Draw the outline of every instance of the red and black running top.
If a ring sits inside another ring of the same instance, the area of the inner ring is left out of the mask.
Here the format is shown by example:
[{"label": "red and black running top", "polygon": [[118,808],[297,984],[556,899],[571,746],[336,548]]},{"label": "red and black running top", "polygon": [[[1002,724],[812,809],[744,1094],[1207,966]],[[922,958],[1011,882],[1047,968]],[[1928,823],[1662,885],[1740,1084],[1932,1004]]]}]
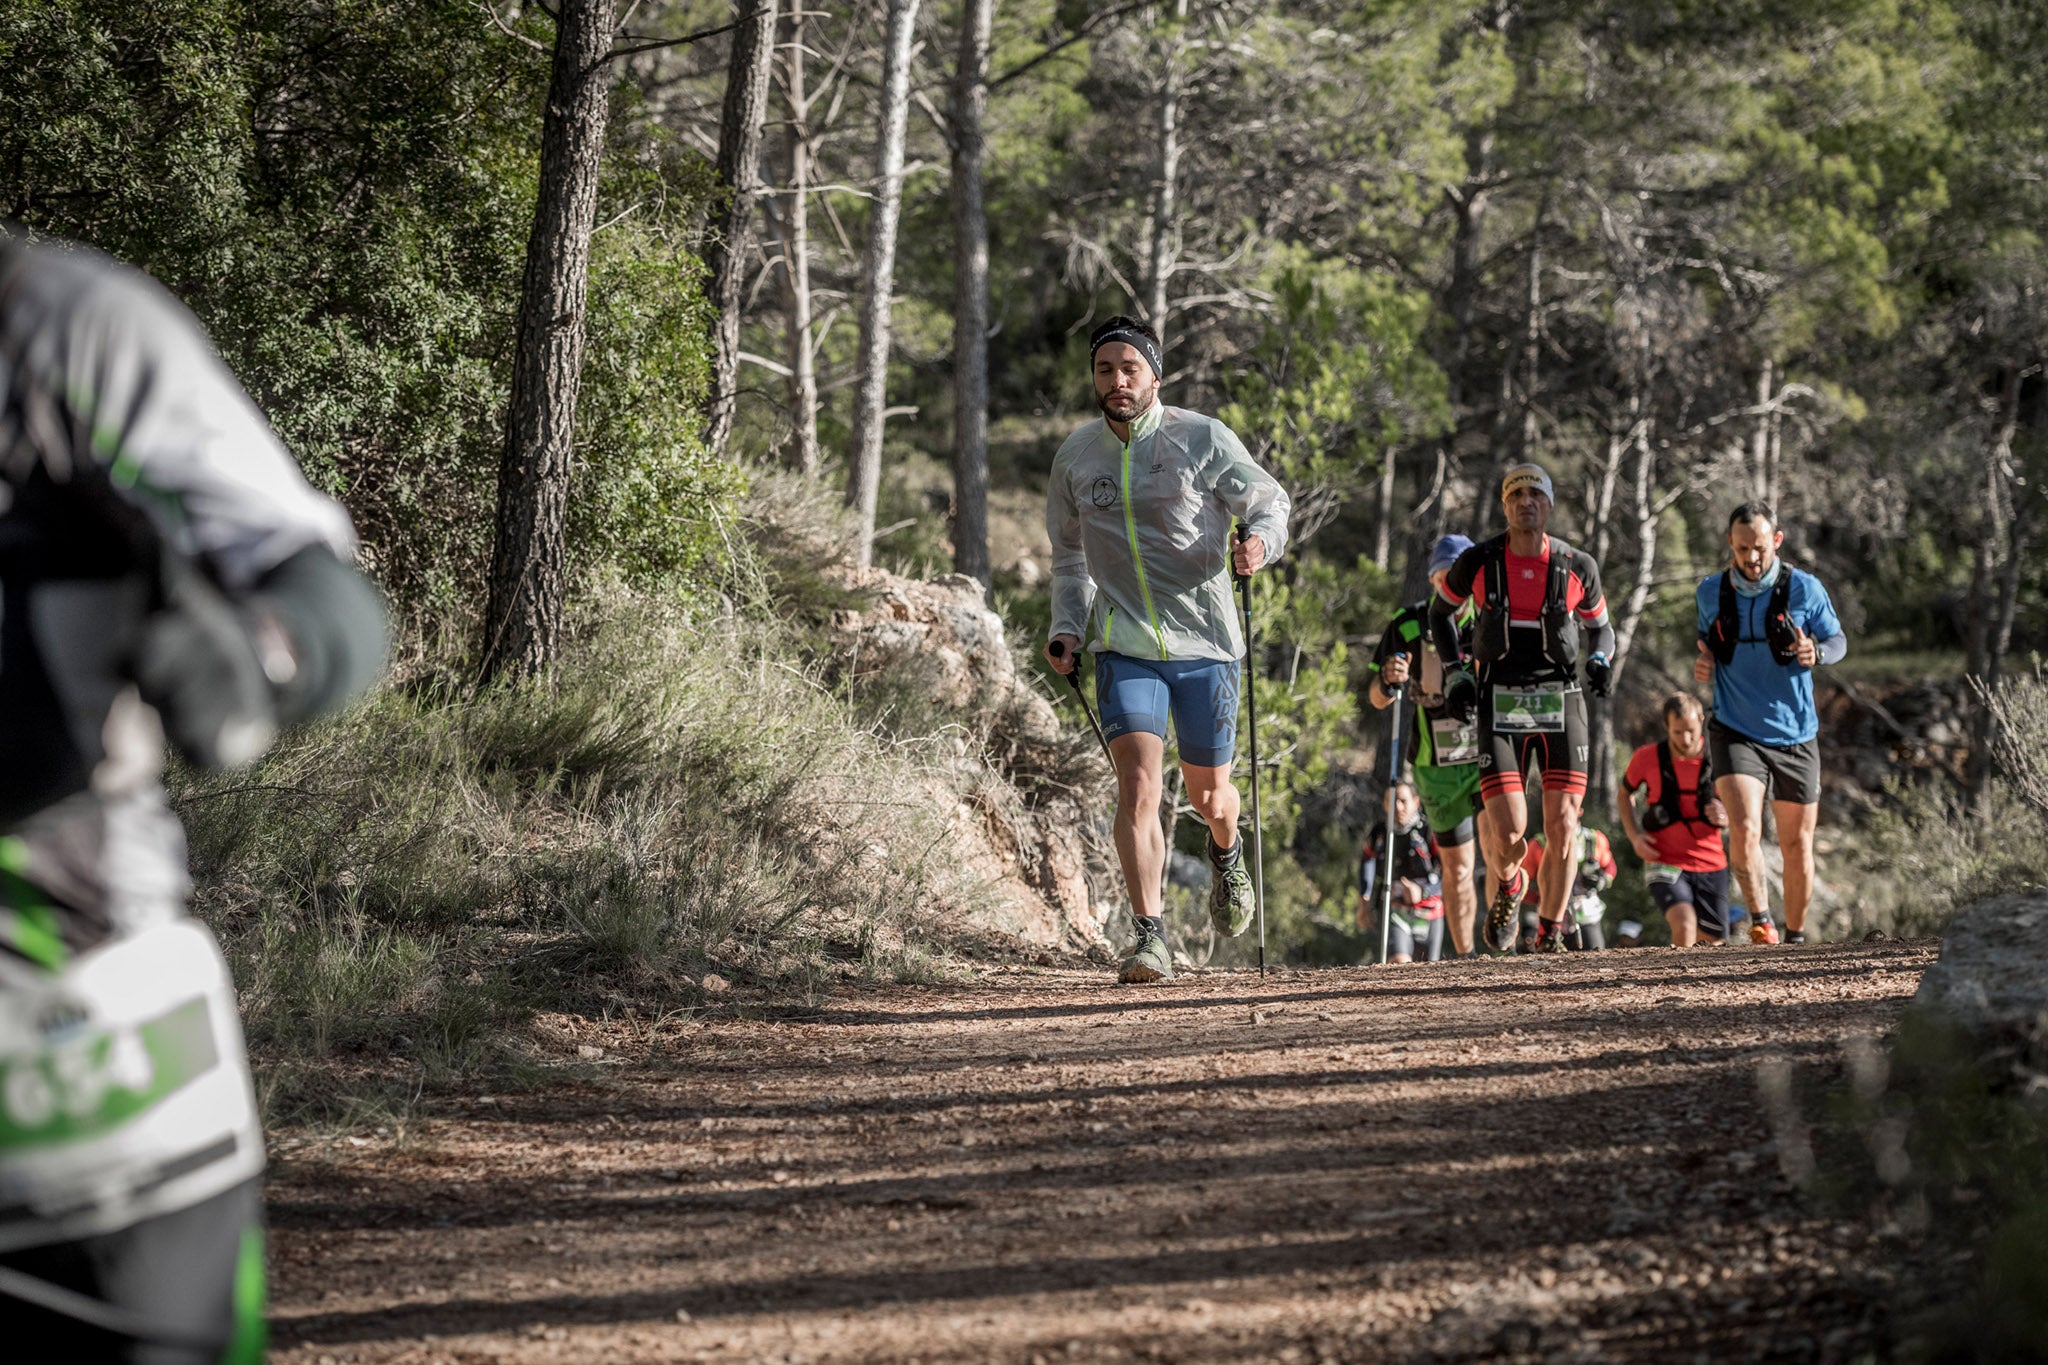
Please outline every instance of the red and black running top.
[{"label": "red and black running top", "polygon": [[1485,564],[1490,554],[1504,554],[1509,604],[1509,652],[1505,659],[1481,669],[1486,681],[1514,686],[1554,680],[1572,681],[1569,670],[1551,662],[1544,654],[1542,620],[1553,548],[1569,555],[1564,606],[1592,627],[1604,623],[1607,611],[1597,566],[1591,556],[1546,535],[1542,555],[1519,556],[1507,548],[1505,533],[1467,549],[1453,562],[1440,591],[1454,608],[1471,599],[1480,610],[1487,606]]}]

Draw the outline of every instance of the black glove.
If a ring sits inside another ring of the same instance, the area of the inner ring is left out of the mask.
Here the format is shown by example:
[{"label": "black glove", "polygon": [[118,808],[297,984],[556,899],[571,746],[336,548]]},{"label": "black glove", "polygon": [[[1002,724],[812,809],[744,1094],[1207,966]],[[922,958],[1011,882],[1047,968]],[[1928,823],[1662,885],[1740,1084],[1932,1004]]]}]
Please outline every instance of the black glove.
[{"label": "black glove", "polygon": [[170,742],[195,766],[210,768],[237,766],[255,760],[268,746],[278,730],[273,687],[259,652],[260,619],[239,609],[190,570],[176,575],[167,606],[145,621],[131,668],[142,697],[158,711]]},{"label": "black glove", "polygon": [[1445,681],[1444,710],[1453,719],[1462,724],[1470,721],[1476,713],[1479,699],[1479,688],[1476,680],[1469,670],[1459,669],[1448,674]]},{"label": "black glove", "polygon": [[1585,679],[1588,688],[1595,697],[1605,698],[1610,695],[1612,683],[1612,665],[1604,654],[1594,653],[1585,662]]}]

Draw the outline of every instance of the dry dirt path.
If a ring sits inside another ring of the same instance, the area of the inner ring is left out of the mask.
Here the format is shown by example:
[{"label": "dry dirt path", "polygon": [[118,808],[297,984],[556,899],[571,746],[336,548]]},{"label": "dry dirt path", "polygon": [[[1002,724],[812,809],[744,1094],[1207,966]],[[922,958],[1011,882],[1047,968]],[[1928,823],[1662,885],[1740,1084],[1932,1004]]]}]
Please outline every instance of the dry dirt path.
[{"label": "dry dirt path", "polygon": [[1829,1069],[1849,1035],[1887,1030],[1935,953],[1931,942],[1784,949],[1652,950],[1405,968],[1196,976],[1163,988],[1117,988],[1097,971],[1006,970],[974,985],[873,990],[796,1020],[718,1022],[649,1044],[626,1029],[590,1043],[626,1054],[591,1081],[498,1100],[464,1099],[407,1142],[287,1144],[272,1185],[278,1359],[287,1362],[794,1361],[1851,1360],[1882,1330],[1900,1260],[1857,1223],[1819,1216],[1786,1191],[1757,1098],[1755,1063],[1769,1051]]}]

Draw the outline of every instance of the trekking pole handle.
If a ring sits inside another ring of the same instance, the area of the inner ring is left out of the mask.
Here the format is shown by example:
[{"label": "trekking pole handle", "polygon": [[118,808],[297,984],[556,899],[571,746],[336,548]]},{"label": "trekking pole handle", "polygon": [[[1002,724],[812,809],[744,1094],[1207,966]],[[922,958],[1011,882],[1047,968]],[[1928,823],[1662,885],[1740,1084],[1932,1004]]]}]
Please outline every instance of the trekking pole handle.
[{"label": "trekking pole handle", "polygon": [[[1246,527],[1241,519],[1234,523],[1232,536],[1233,546],[1241,546],[1247,538]],[[1238,584],[1243,584],[1249,581],[1250,574],[1239,573],[1236,569],[1235,562],[1233,555],[1232,570],[1232,577]]]}]

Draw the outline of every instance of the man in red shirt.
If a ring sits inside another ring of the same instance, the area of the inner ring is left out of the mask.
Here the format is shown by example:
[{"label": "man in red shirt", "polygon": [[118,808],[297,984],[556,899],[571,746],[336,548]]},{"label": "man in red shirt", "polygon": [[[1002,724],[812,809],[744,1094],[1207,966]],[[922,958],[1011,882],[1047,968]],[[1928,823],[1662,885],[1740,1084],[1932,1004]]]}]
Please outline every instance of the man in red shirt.
[{"label": "man in red shirt", "polygon": [[[1729,822],[1723,805],[1713,794],[1713,774],[1702,771],[1706,759],[1703,710],[1696,697],[1680,692],[1667,697],[1662,708],[1666,740],[1636,748],[1623,774],[1622,828],[1644,863],[1649,892],[1667,918],[1674,946],[1725,942],[1728,934],[1728,862],[1721,834]],[[1646,800],[1639,824],[1633,798],[1641,790]]]},{"label": "man in red shirt", "polygon": [[[1604,923],[1605,905],[1598,894],[1611,884],[1619,871],[1606,833],[1593,826],[1582,824],[1579,831],[1579,868],[1570,892],[1566,932],[1569,946],[1577,950],[1600,950],[1605,948]],[[1546,838],[1540,834],[1530,839],[1522,865],[1523,872],[1533,878],[1539,875],[1546,853]],[[1532,949],[1537,926],[1527,923],[1525,911],[1526,932]]]},{"label": "man in red shirt", "polygon": [[[1552,481],[1542,467],[1524,463],[1508,470],[1501,491],[1509,531],[1464,551],[1442,579],[1431,606],[1431,635],[1446,673],[1444,709],[1458,720],[1478,714],[1481,787],[1486,813],[1480,829],[1488,868],[1505,869],[1485,920],[1485,942],[1498,953],[1508,951],[1515,939],[1521,902],[1532,880],[1540,891],[1538,952],[1565,952],[1566,905],[1578,865],[1578,831],[1589,766],[1590,730],[1577,670],[1583,658],[1587,689],[1604,697],[1611,685],[1614,635],[1593,558],[1545,532],[1553,505]],[[1543,773],[1542,827],[1554,837],[1559,851],[1533,879],[1520,871],[1530,821],[1522,774],[1532,764]],[[1468,599],[1478,612],[1470,636],[1476,672],[1463,667],[1457,618]]]}]

